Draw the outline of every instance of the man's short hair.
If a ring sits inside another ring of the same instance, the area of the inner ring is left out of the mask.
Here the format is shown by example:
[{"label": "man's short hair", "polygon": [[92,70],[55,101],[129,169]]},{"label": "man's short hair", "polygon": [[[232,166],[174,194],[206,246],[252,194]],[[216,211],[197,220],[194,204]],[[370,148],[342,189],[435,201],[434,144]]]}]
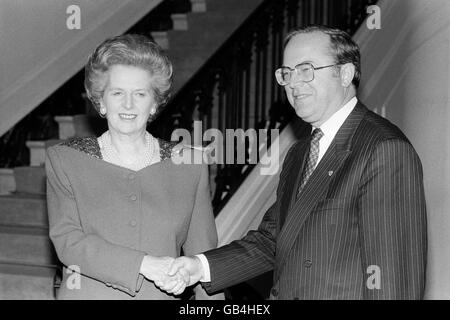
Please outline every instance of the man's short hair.
[{"label": "man's short hair", "polygon": [[332,28],[320,25],[308,25],[310,26],[296,28],[290,31],[286,37],[284,43],[284,48],[294,36],[301,34],[319,32],[329,35],[330,39],[330,48],[336,64],[352,63],[355,67],[355,74],[352,83],[355,86],[356,90],[359,86],[361,75],[361,60],[359,48],[348,33],[339,29]]}]

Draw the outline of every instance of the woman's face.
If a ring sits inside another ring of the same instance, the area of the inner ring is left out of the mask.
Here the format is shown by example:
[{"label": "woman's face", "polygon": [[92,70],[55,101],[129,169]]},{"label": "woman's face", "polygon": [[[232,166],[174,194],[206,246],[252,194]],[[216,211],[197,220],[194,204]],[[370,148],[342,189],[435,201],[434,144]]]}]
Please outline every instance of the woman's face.
[{"label": "woman's face", "polygon": [[148,71],[138,67],[123,65],[115,65],[109,68],[107,83],[99,106],[105,108],[109,130],[119,134],[131,135],[142,133],[146,128],[147,121],[150,115],[150,112],[156,110],[156,104],[151,86],[152,78]]}]

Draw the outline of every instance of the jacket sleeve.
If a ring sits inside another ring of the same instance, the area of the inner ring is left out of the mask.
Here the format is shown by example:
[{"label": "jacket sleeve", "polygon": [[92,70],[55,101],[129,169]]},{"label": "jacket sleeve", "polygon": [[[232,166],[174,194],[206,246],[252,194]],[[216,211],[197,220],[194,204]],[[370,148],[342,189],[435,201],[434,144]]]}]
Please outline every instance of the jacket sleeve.
[{"label": "jacket sleeve", "polygon": [[[202,284],[208,292],[214,292],[251,279],[274,269],[275,263],[276,242],[280,220],[280,207],[279,203],[281,188],[279,182],[277,190],[277,198],[273,205],[267,210],[257,230],[249,231],[246,236],[239,240],[234,241],[229,244],[205,253],[210,269],[211,282]],[[280,174],[280,179],[289,174],[289,165],[296,154],[297,147],[302,144],[297,142],[291,146],[284,160],[282,170]]]},{"label": "jacket sleeve", "polygon": [[207,283],[202,284],[208,292],[214,292],[248,280],[273,269],[275,260],[276,237],[275,235],[276,227],[277,203],[275,203],[265,214],[258,230],[250,231],[244,238],[234,241],[227,245],[205,252],[210,268],[211,282]]},{"label": "jacket sleeve", "polygon": [[122,290],[133,297],[140,288],[143,278],[139,272],[141,263],[145,253],[111,243],[97,235],[86,233],[83,229],[78,212],[76,200],[69,180],[63,169],[63,164],[57,150],[52,147],[47,150],[46,164],[47,182],[47,201],[49,221],[49,233],[60,261],[66,266],[77,266],[82,274],[100,281],[111,287]]},{"label": "jacket sleeve", "polygon": [[[197,188],[193,210],[186,241],[183,246],[184,255],[192,255],[211,249],[216,248],[218,239],[211,201],[209,183],[209,176],[208,167],[205,165],[201,165],[200,175]],[[196,300],[223,300],[224,296],[222,292],[214,295],[209,295],[200,284],[194,288]]]},{"label": "jacket sleeve", "polygon": [[408,142],[400,140],[388,140],[379,143],[373,152],[365,169],[361,182],[359,200],[360,212],[359,225],[359,235],[361,243],[362,268],[365,273],[365,279],[363,295],[365,299],[422,299],[424,295],[427,248],[426,206],[423,185],[423,177],[421,163],[414,149]]},{"label": "jacket sleeve", "polygon": [[216,248],[218,240],[215,222],[211,201],[209,183],[209,174],[207,165],[201,165],[193,209],[186,240],[183,245],[183,251],[185,255],[194,255],[213,248]]}]

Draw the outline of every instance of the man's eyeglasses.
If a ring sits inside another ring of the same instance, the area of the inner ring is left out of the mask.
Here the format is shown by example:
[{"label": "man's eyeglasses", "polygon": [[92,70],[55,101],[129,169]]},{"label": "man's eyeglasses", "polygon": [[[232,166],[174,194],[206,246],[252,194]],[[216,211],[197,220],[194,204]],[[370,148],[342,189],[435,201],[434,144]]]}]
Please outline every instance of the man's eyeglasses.
[{"label": "man's eyeglasses", "polygon": [[310,82],[314,80],[314,71],[339,65],[340,64],[336,64],[319,67],[315,67],[310,63],[303,63],[296,65],[293,70],[289,67],[284,66],[276,70],[275,74],[277,82],[282,86],[284,86],[290,83],[292,79],[294,72],[298,79],[304,82]]}]

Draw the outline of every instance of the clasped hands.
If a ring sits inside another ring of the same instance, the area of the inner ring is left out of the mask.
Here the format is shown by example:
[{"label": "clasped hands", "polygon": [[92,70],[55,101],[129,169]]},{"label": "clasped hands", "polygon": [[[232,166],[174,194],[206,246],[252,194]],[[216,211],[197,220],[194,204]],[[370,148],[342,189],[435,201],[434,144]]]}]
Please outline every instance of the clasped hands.
[{"label": "clasped hands", "polygon": [[203,276],[203,267],[198,257],[181,257],[177,258],[167,257],[155,257],[147,255],[144,258],[141,265],[140,272],[146,279],[154,282],[154,284],[162,290],[175,295],[178,295],[184,292],[185,288],[198,282]]}]

